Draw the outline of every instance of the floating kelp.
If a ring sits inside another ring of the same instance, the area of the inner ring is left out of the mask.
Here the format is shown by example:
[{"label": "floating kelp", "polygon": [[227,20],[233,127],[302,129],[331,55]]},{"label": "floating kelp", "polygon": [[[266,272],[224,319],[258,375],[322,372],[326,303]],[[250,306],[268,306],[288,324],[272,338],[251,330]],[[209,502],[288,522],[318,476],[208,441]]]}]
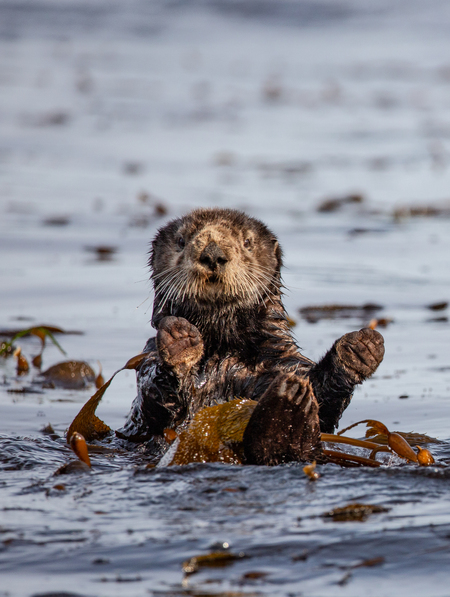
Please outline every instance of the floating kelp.
[{"label": "floating kelp", "polygon": [[372,328],[370,329],[375,329],[380,327],[385,328],[391,323],[393,322],[393,318],[373,318],[369,323],[367,327]]},{"label": "floating kelp", "polygon": [[73,460],[63,465],[56,470],[54,474],[55,476],[67,474],[80,473],[87,473],[91,470],[89,466],[84,462],[80,460]]},{"label": "floating kelp", "polygon": [[80,433],[88,442],[97,439],[102,439],[111,432],[110,428],[94,414],[105,392],[116,375],[121,371],[127,369],[136,369],[148,355],[148,353],[142,353],[128,360],[124,367],[116,371],[108,381],[102,385],[99,389],[88,401],[82,408],[71,424],[66,436],[68,442],[75,432]]},{"label": "floating kelp", "polygon": [[362,305],[343,305],[335,304],[316,306],[308,306],[300,308],[299,311],[302,317],[310,323],[316,323],[324,319],[328,320],[356,318],[365,321],[373,319],[376,312],[382,310],[383,306],[372,303],[367,303]]},{"label": "floating kelp", "polygon": [[428,466],[435,463],[435,461],[432,455],[429,450],[423,448],[417,445],[418,446],[415,446],[419,451],[417,455],[417,459],[419,464],[422,466]]},{"label": "floating kelp", "polygon": [[395,221],[400,221],[404,219],[416,217],[450,217],[450,204],[446,201],[441,203],[434,203],[410,206],[402,206],[395,209],[392,214]]},{"label": "floating kelp", "polygon": [[188,428],[179,434],[173,457],[169,464],[174,465],[182,465],[194,462],[224,462],[238,464],[243,462],[242,442],[245,429],[256,405],[257,401],[242,399],[236,399],[226,403],[201,409],[194,417]]},{"label": "floating kelp", "polygon": [[113,260],[114,256],[118,250],[117,246],[101,245],[96,246],[86,246],[85,249],[88,252],[94,254],[96,260],[102,262],[108,262]]},{"label": "floating kelp", "polygon": [[361,424],[366,424],[368,428],[365,435],[372,440],[376,447],[371,450],[370,459],[374,459],[376,454],[381,451],[391,451],[401,457],[411,462],[415,462],[423,466],[427,466],[435,462],[433,457],[429,451],[417,446],[420,455],[420,460],[417,455],[413,450],[411,446],[420,440],[424,443],[436,442],[438,441],[425,435],[410,433],[390,432],[384,424],[376,420],[366,419],[355,423],[342,430],[338,433],[337,437],[343,437],[343,433]]},{"label": "floating kelp", "polygon": [[311,480],[315,481],[316,480],[320,477],[319,473],[315,470],[316,468],[316,461],[311,462],[313,463],[307,465],[303,467],[303,471],[307,477]]},{"label": "floating kelp", "polygon": [[58,363],[40,374],[45,381],[46,387],[56,387],[68,389],[83,389],[96,380],[96,374],[87,362],[71,360]]},{"label": "floating kelp", "polygon": [[9,330],[0,330],[0,337],[8,337],[12,339],[7,342],[3,342],[0,348],[0,356],[7,356],[10,352],[13,342],[20,338],[31,335],[38,337],[41,341],[41,355],[44,348],[47,336],[63,354],[66,354],[54,337],[55,334],[80,334],[81,332],[72,331],[67,332],[58,327],[43,325],[39,326],[34,326],[29,328]]},{"label": "floating kelp", "polygon": [[84,462],[87,466],[91,467],[91,464],[85,439],[79,432],[74,432],[70,438],[69,442],[70,446],[74,452],[82,462]]},{"label": "floating kelp", "polygon": [[227,566],[237,560],[244,558],[245,554],[241,552],[237,554],[227,551],[219,551],[204,555],[195,556],[184,562],[182,565],[183,572],[187,575],[193,574],[203,567],[222,567]]},{"label": "floating kelp", "polygon": [[[243,435],[257,402],[252,400],[237,398],[228,402],[204,408],[197,412],[188,426],[180,431],[170,428],[164,429],[164,438],[171,446],[159,463],[159,466],[186,465],[195,462],[220,462],[234,464],[243,464],[245,460],[243,449]],[[397,455],[411,462],[426,466],[435,463],[431,453],[417,444],[438,441],[421,434],[405,434],[389,431],[385,425],[377,420],[367,419],[354,424],[336,434],[321,433],[322,451],[321,463],[334,463],[343,466],[359,466],[378,467],[383,464],[375,456],[380,452]],[[124,367],[116,372],[86,403],[75,418],[67,433],[67,442],[77,431],[88,441],[103,438],[111,432],[110,428],[94,414],[97,407],[116,374],[124,369],[137,369],[149,353],[142,353],[130,359]],[[343,436],[344,432],[362,423],[367,424],[366,439],[359,439]],[[367,457],[334,449],[335,443],[368,450]],[[302,468],[309,479],[319,479],[315,462]],[[419,451],[419,456],[410,446],[415,445]]]},{"label": "floating kelp", "polygon": [[354,521],[363,522],[371,515],[375,513],[381,513],[388,512],[389,509],[381,506],[361,503],[351,503],[346,506],[335,508],[323,514],[322,517],[326,519],[330,519],[336,522],[343,522]]},{"label": "floating kelp", "polygon": [[[29,363],[20,346],[15,348],[13,343],[19,339],[29,336],[34,336],[40,339],[41,343],[40,352],[32,358],[31,363],[36,369],[40,369],[42,364],[42,356],[46,343],[46,339],[50,338],[53,344],[65,355],[65,351],[55,339],[54,334],[82,334],[78,331],[66,331],[59,327],[43,325],[19,329],[0,331],[0,336],[4,335],[12,339],[0,343],[0,356],[6,357],[13,356],[17,359],[16,371],[18,376],[22,376],[28,373],[30,369]],[[83,389],[95,381],[97,387],[101,386],[104,382],[101,372],[101,365],[99,365],[100,371],[97,377],[89,364],[82,361],[71,360],[57,363],[40,374],[40,382],[47,388]],[[35,385],[39,382],[39,378],[33,379],[32,383]]]},{"label": "floating kelp", "polygon": [[447,309],[449,304],[448,301],[439,301],[441,302],[437,302],[427,305],[427,308],[433,311],[439,311]]},{"label": "floating kelp", "polygon": [[28,373],[29,369],[29,365],[27,360],[23,355],[19,346],[14,352],[13,355],[17,359],[17,363],[16,370],[18,376],[24,375],[24,374]]},{"label": "floating kelp", "polygon": [[346,205],[351,204],[362,204],[364,201],[364,197],[360,194],[351,194],[346,196],[335,198],[330,198],[325,200],[317,206],[317,211],[320,213],[324,213],[335,212],[341,209]]}]

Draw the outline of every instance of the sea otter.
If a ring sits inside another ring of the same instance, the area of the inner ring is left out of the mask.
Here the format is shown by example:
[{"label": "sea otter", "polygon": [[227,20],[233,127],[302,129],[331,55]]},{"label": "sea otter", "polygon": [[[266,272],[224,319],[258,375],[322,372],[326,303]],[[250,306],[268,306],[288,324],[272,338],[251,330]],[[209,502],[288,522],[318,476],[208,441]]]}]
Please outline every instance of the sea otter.
[{"label": "sea otter", "polygon": [[183,217],[172,221],[159,230],[152,244],[149,263],[155,296],[152,323],[157,331],[156,337],[148,340],[144,351],[150,353],[137,371],[138,393],[124,427],[116,432],[119,437],[135,442],[145,442],[155,454],[162,454],[167,448],[163,430],[170,428],[183,430],[201,408],[246,397],[258,402],[245,430],[243,441],[243,461],[252,464],[276,464],[284,462],[311,460],[320,450],[320,432],[332,433],[352,396],[355,386],[374,373],[385,354],[383,338],[376,330],[364,329],[346,334],[338,340],[317,364],[302,355],[291,333],[282,301],[281,282],[282,252],[276,236],[261,222],[235,209],[196,209]]}]

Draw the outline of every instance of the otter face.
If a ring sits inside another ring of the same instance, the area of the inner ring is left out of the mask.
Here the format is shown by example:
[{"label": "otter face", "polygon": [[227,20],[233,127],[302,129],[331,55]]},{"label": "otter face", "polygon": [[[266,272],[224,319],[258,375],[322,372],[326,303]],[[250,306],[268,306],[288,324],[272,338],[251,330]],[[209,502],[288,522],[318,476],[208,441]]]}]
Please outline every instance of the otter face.
[{"label": "otter face", "polygon": [[281,253],[276,237],[259,221],[235,210],[217,209],[200,209],[192,212],[183,218],[171,222],[159,232],[153,242],[150,262],[158,310],[174,305],[181,306],[187,302],[202,305],[239,305],[245,307],[257,305],[274,296],[279,296]]}]

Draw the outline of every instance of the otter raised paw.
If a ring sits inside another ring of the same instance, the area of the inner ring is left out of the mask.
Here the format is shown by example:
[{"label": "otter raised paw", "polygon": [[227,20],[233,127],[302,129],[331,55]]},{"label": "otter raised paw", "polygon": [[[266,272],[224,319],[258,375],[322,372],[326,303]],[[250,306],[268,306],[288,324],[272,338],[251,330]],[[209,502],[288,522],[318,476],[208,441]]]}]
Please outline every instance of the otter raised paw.
[{"label": "otter raised paw", "polygon": [[319,449],[320,443],[319,407],[309,381],[299,377],[295,374],[282,374],[273,380],[255,408],[244,433],[243,442],[245,461],[249,464],[257,464],[274,465],[291,461],[305,461],[313,459]]},{"label": "otter raised paw", "polygon": [[349,405],[355,387],[375,372],[384,356],[384,340],[381,334],[369,328],[363,328],[362,330],[346,334],[337,340],[321,361],[311,368],[309,376],[319,403],[321,432],[333,433],[345,409]]},{"label": "otter raised paw", "polygon": [[190,371],[197,365],[201,358],[203,353],[203,342],[200,333],[197,328],[182,317],[169,316],[162,319],[159,325],[156,341],[158,352],[161,358],[166,365],[174,369],[177,375],[181,376],[186,374]]},{"label": "otter raised paw", "polygon": [[378,332],[370,328],[364,328],[359,331],[348,333],[341,337],[334,345],[337,359],[346,372],[349,378],[356,384],[360,383],[374,373],[384,356],[385,349],[383,336]]}]

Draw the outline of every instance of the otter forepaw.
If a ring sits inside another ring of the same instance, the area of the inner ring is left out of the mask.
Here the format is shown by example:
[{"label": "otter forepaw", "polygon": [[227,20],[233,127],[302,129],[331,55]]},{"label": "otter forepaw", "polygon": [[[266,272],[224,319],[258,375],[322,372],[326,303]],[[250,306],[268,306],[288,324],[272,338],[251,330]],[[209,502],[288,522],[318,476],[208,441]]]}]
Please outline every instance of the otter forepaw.
[{"label": "otter forepaw", "polygon": [[200,360],[203,353],[203,341],[199,330],[185,319],[180,317],[169,316],[162,319],[160,323],[156,338],[156,342],[159,355],[165,364],[173,368],[178,375],[187,374]]},{"label": "otter forepaw", "polygon": [[365,379],[374,373],[384,357],[384,340],[382,335],[378,332],[369,328],[364,328],[359,331],[353,332],[346,334],[337,341],[335,345],[336,354],[340,362],[353,383],[360,383]]},{"label": "otter forepaw", "polygon": [[284,374],[275,378],[261,398],[255,409],[245,430],[243,439],[246,462],[252,464],[260,464],[275,465],[283,462],[308,460],[313,456],[320,443],[320,432],[318,412],[319,408],[311,386],[308,380],[298,377],[294,374]]}]

